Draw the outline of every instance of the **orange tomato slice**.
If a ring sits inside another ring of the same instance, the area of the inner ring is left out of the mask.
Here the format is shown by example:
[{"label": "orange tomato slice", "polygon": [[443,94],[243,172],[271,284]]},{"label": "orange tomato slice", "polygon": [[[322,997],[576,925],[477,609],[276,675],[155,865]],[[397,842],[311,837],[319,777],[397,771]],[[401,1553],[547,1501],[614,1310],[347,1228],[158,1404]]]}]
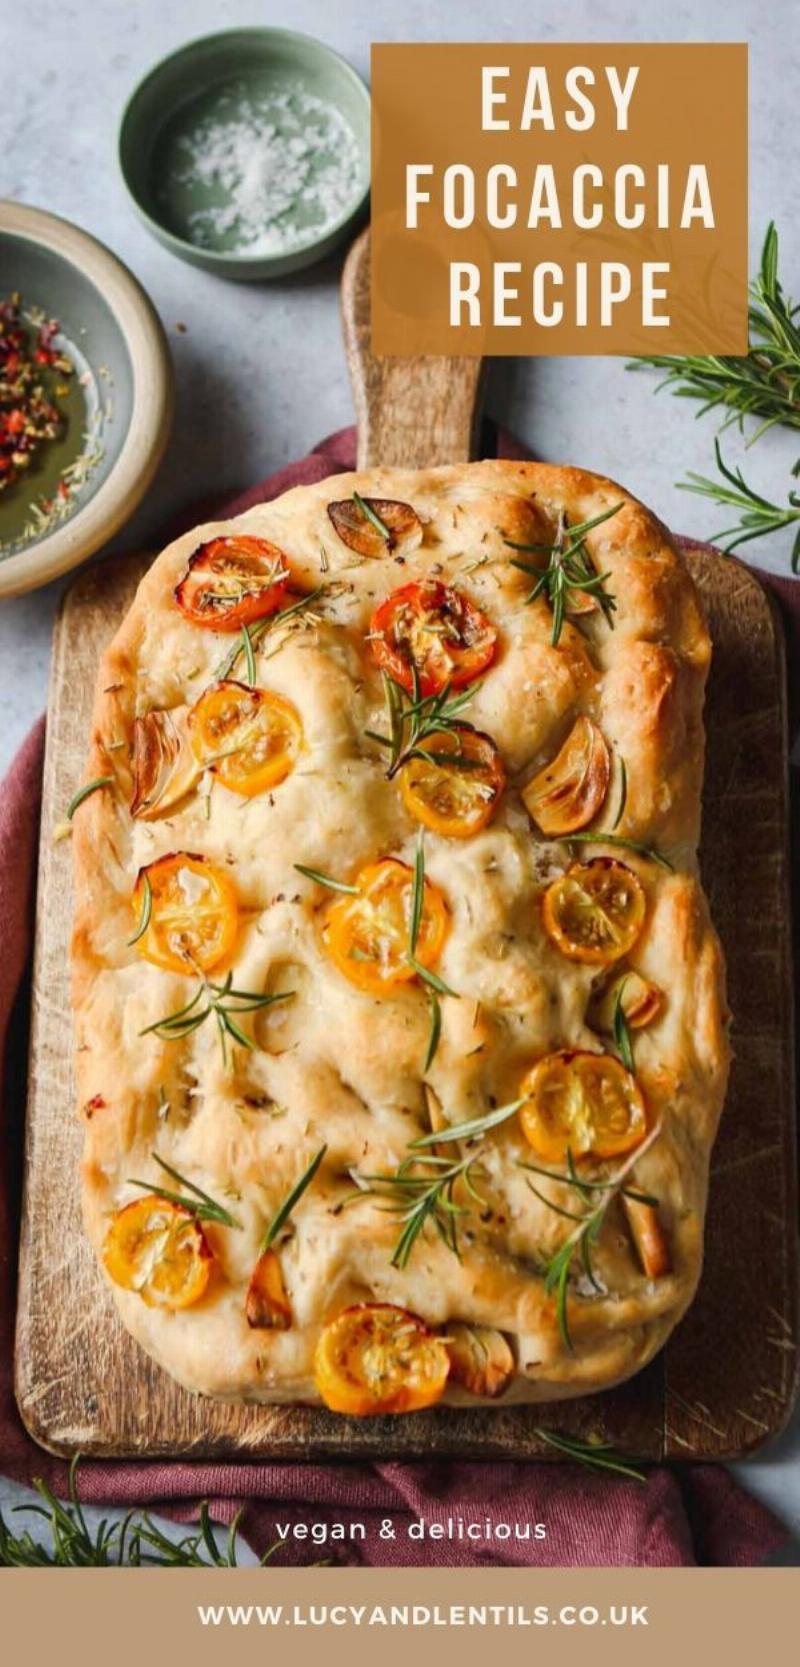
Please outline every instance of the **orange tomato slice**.
[{"label": "orange tomato slice", "polygon": [[646,904],[644,891],[635,873],[625,865],[607,857],[599,857],[588,862],[575,864],[547,888],[542,903],[543,924],[548,935],[566,957],[589,964],[609,965],[629,952],[639,936],[644,923]]},{"label": "orange tomato slice", "polygon": [[506,783],[505,770],[499,753],[491,738],[477,731],[465,729],[434,734],[425,740],[424,756],[413,757],[401,772],[401,789],[404,802],[411,815],[429,829],[447,838],[465,839],[479,832],[490,821]]},{"label": "orange tomato slice", "polygon": [[607,746],[599,728],[585,715],[578,718],[560,751],[525,787],[521,796],[531,818],[546,836],[555,837],[584,828],[598,813],[606,797],[610,776],[610,760]]},{"label": "orange tomato slice", "polygon": [[117,1285],[136,1292],[148,1306],[177,1310],[192,1306],[204,1295],[210,1277],[213,1255],[200,1225],[191,1212],[165,1199],[150,1196],[137,1199],[116,1213],[105,1241],[102,1258],[108,1274]]},{"label": "orange tomato slice", "polygon": [[291,577],[284,553],[268,540],[248,535],[215,537],[199,547],[190,558],[187,568],[174,593],[178,607],[194,625],[221,631],[232,631],[274,612],[282,606]]},{"label": "orange tomato slice", "polygon": [[280,695],[267,690],[252,688],[234,681],[223,681],[206,690],[189,713],[188,723],[191,745],[195,758],[233,792],[245,797],[255,796],[281,783],[291,771],[303,738],[302,722],[294,706]]},{"label": "orange tomato slice", "polygon": [[615,1158],[638,1146],[648,1131],[643,1097],[635,1079],[616,1058],[603,1054],[562,1050],[542,1058],[526,1076],[520,1091],[527,1099],[518,1116],[526,1139],[539,1157],[548,1162],[563,1162],[569,1149],[574,1157]]},{"label": "orange tomato slice", "polygon": [[414,1313],[390,1304],[362,1304],[345,1309],[323,1329],[315,1351],[314,1370],[316,1386],[323,1401],[331,1410],[357,1417],[415,1411],[436,1403],[444,1392],[450,1366],[446,1345]]},{"label": "orange tomato slice", "polygon": [[[364,867],[356,877],[357,894],[343,896],[329,907],[323,938],[328,954],[342,973],[360,989],[377,996],[385,995],[417,976],[408,959],[410,921],[413,893],[413,872],[407,865],[392,857]],[[427,969],[435,963],[443,947],[448,927],[448,915],[445,901],[438,889],[426,878],[424,884],[423,907],[415,954],[417,961]]]},{"label": "orange tomato slice", "polygon": [[155,966],[182,973],[211,971],[231,954],[238,930],[238,901],[234,885],[225,872],[204,856],[185,853],[171,853],[140,869],[133,895],[133,905],[139,922],[145,905],[145,877],[149,883],[151,900],[149,925],[137,942],[138,952]]},{"label": "orange tomato slice", "polygon": [[370,623],[371,650],[379,667],[408,692],[413,691],[415,672],[421,696],[440,693],[445,687],[462,688],[478,677],[491,663],[496,652],[497,632],[487,617],[461,591],[437,581],[413,582],[392,592],[375,610]]}]

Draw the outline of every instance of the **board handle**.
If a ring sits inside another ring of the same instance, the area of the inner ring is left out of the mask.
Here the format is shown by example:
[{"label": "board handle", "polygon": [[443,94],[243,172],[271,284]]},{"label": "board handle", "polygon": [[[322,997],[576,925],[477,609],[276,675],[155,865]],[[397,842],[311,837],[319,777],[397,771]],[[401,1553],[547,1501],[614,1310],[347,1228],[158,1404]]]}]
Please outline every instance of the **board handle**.
[{"label": "board handle", "polygon": [[420,356],[409,358],[376,358],[371,352],[370,234],[367,228],[353,244],[346,259],[341,283],[341,305],[344,340],[357,420],[357,468],[368,468],[380,465],[413,469],[468,462],[474,453],[483,377],[483,360],[478,357]]}]

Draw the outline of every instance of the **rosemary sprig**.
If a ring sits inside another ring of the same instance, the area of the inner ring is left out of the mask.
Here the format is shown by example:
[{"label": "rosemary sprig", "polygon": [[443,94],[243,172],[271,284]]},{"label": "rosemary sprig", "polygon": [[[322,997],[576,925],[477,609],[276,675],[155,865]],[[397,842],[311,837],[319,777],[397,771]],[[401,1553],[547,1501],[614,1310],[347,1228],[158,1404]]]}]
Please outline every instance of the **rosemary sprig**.
[{"label": "rosemary sprig", "polygon": [[281,1204],[264,1232],[259,1248],[261,1255],[270,1248],[290,1217],[296,1205],[314,1178],[327,1151],[327,1144],[323,1144],[296,1184]]},{"label": "rosemary sprig", "polygon": [[71,822],[77,810],[85,800],[96,792],[114,783],[114,776],[106,775],[95,779],[81,787],[72,797],[65,812],[66,820]]},{"label": "rosemary sprig", "polygon": [[[200,1505],[198,1528],[173,1541],[146,1512],[130,1511],[118,1521],[110,1522],[104,1517],[95,1528],[90,1527],[80,1500],[78,1488],[79,1456],[70,1462],[67,1502],[60,1501],[40,1477],[32,1483],[41,1503],[13,1507],[12,1514],[33,1516],[48,1525],[50,1545],[40,1543],[27,1528],[16,1534],[0,1512],[0,1566],[21,1568],[154,1566],[199,1567],[236,1567],[242,1511],[238,1512],[228,1528],[224,1547],[219,1546],[214,1535],[207,1500]],[[281,1542],[274,1542],[260,1560],[262,1567],[272,1560]]]},{"label": "rosemary sprig", "polygon": [[411,908],[409,918],[408,960],[414,966],[420,928],[422,923],[424,904],[425,870],[424,845],[424,831],[420,829],[414,861]]},{"label": "rosemary sprig", "polygon": [[358,887],[339,881],[326,873],[301,864],[295,863],[294,868],[308,879],[330,890],[341,893],[353,895],[358,895]]},{"label": "rosemary sprig", "polygon": [[139,942],[146,933],[148,929],[152,915],[153,896],[151,883],[148,874],[144,873],[142,877],[142,901],[139,924],[134,936],[128,940],[128,948]]},{"label": "rosemary sprig", "polygon": [[[744,433],[746,420],[761,419],[747,442],[749,447],[775,425],[791,429],[800,428],[800,309],[783,290],[778,275],[779,242],[776,227],[771,221],[765,236],[758,273],[750,284],[749,349],[745,356],[644,356],[627,368],[653,367],[666,372],[655,391],[667,387],[675,396],[698,402],[697,417],[716,409],[721,415],[720,433],[734,422]],[[793,527],[795,531],[791,557],[793,571],[800,572],[800,495],[790,489],[785,505],[774,504],[747,484],[740,470],[726,467],[716,438],[715,451],[720,478],[716,480],[691,472],[679,486],[736,512],[736,521],[712,537],[728,552],[754,539]],[[791,471],[795,479],[800,473],[800,458]]]},{"label": "rosemary sprig", "polygon": [[[229,678],[242,654],[246,654],[250,684],[255,683],[255,669],[254,650],[265,634],[314,603],[324,594],[326,586],[319,586],[286,607],[250,625],[243,625],[240,636],[213,673],[212,682],[223,681]],[[249,670],[252,664],[252,676]]]},{"label": "rosemary sprig", "polygon": [[[792,571],[800,572],[800,494],[794,490],[788,491],[787,506],[774,505],[747,484],[739,468],[730,469],[723,461],[719,439],[714,440],[717,466],[723,481],[715,481],[689,470],[686,480],[677,484],[680,489],[711,499],[718,504],[738,510],[738,519],[734,524],[711,535],[710,542],[717,543],[729,554],[739,547],[757,538],[792,527],[796,529],[791,555]],[[791,471],[796,478],[800,472],[800,458]]]},{"label": "rosemary sprig", "polygon": [[601,1442],[588,1442],[537,1426],[533,1432],[545,1443],[563,1455],[596,1471],[614,1473],[642,1483],[647,1483],[647,1475],[640,1469],[635,1467],[627,1457],[616,1453],[609,1443]]},{"label": "rosemary sprig", "polygon": [[227,1209],[207,1193],[183,1176],[154,1152],[150,1154],[161,1169],[185,1190],[180,1192],[129,1176],[129,1183],[188,1210],[199,1221],[207,1221],[235,1229],[241,1229],[241,1224]]},{"label": "rosemary sprig", "polygon": [[[481,685],[476,683],[452,696],[450,683],[437,694],[423,697],[419,693],[417,676],[414,672],[414,688],[411,695],[384,672],[383,683],[389,734],[367,730],[366,735],[388,750],[389,760],[386,776],[391,781],[412,758],[421,757],[429,760],[431,756],[424,745],[437,735],[475,729],[461,714]],[[447,755],[447,764],[454,768],[461,768],[458,751]]]},{"label": "rosemary sprig", "polygon": [[223,1061],[227,1062],[227,1037],[231,1037],[242,1046],[253,1052],[256,1044],[242,1029],[238,1022],[239,1017],[249,1012],[265,1009],[278,1002],[292,998],[294,991],[263,993],[235,989],[232,984],[233,973],[229,972],[223,984],[215,984],[206,979],[201,980],[196,992],[183,1007],[144,1028],[139,1035],[157,1034],[162,1040],[176,1041],[186,1038],[196,1030],[213,1014],[217,1025],[222,1051]]},{"label": "rosemary sprig", "polygon": [[[579,1183],[594,1190],[602,1190],[603,1194],[598,1203],[593,1201],[584,1212],[576,1218],[576,1224],[566,1239],[545,1264],[543,1272],[546,1295],[555,1295],[557,1323],[564,1345],[570,1352],[574,1351],[568,1320],[568,1288],[575,1256],[579,1256],[583,1271],[592,1285],[599,1291],[601,1287],[594,1270],[592,1254],[605,1221],[608,1209],[616,1197],[626,1191],[643,1201],[656,1202],[642,1194],[631,1193],[624,1185],[629,1173],[658,1137],[662,1125],[658,1121],[645,1139],[630,1155],[619,1171],[604,1183]],[[554,1176],[550,1176],[574,1187],[576,1182],[571,1175]],[[560,1214],[566,1212],[538,1193],[540,1200]],[[520,1164],[522,1168],[528,1167],[535,1171],[535,1166]]]},{"label": "rosemary sprig", "polygon": [[612,830],[615,830],[619,825],[623,816],[627,801],[627,769],[625,759],[620,755],[618,755],[619,759],[620,775],[620,794],[618,806],[614,820],[612,824]]},{"label": "rosemary sprig", "polygon": [[355,489],[352,494],[352,500],[360,512],[379,534],[390,549],[394,542],[394,536],[389,528],[377,513]]},{"label": "rosemary sprig", "polygon": [[799,308],[784,293],[778,278],[779,239],[774,222],[770,222],[765,236],[758,273],[750,285],[750,346],[746,356],[642,356],[626,367],[632,371],[645,367],[663,369],[665,375],[655,391],[667,387],[675,396],[699,402],[698,417],[715,408],[728,412],[722,427],[736,423],[743,432],[745,419],[760,416],[763,420],[749,444],[775,424],[800,429],[800,329],[796,321]]},{"label": "rosemary sprig", "polygon": [[605,844],[634,851],[639,855],[654,862],[670,872],[674,872],[674,864],[657,849],[636,841],[608,832],[596,831],[598,832],[573,832],[564,836],[564,840],[570,843]]},{"label": "rosemary sprig", "polygon": [[428,995],[430,1015],[430,1025],[428,1041],[423,1068],[423,1075],[428,1071],[436,1055],[441,1037],[442,1020],[441,1007],[437,991],[431,986],[428,990]]},{"label": "rosemary sprig", "polygon": [[547,567],[512,558],[511,565],[534,577],[535,582],[526,599],[526,603],[531,603],[544,593],[550,604],[553,618],[551,638],[553,645],[558,644],[572,593],[582,593],[594,598],[611,628],[617,601],[605,588],[610,572],[600,573],[593,562],[585,542],[587,533],[616,515],[623,506],[621,501],[609,509],[588,520],[569,527],[564,512],[560,513],[556,538],[553,544],[526,544],[506,539],[504,543],[513,550],[548,556]]},{"label": "rosemary sprig", "polygon": [[460,1260],[458,1233],[458,1218],[469,1213],[471,1207],[456,1203],[454,1194],[458,1183],[462,1182],[471,1200],[484,1209],[487,1203],[476,1190],[472,1177],[479,1155],[474,1154],[453,1163],[435,1156],[409,1155],[394,1173],[367,1175],[357,1178],[367,1184],[367,1191],[388,1199],[390,1212],[399,1216],[403,1226],[391,1258],[391,1265],[401,1271],[406,1267],[418,1238],[430,1222],[449,1250]]}]

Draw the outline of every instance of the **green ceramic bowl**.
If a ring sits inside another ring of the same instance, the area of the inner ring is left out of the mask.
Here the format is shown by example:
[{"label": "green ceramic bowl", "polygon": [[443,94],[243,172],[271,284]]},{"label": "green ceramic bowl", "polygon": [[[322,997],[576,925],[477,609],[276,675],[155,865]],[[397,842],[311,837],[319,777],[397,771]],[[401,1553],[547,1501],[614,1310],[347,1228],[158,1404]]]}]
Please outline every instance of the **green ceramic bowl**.
[{"label": "green ceramic bowl", "polygon": [[[122,116],[118,155],[125,184],[144,223],[166,248],[190,263],[232,280],[263,280],[290,273],[319,260],[347,237],[363,211],[369,188],[369,93],[353,68],[329,48],[309,36],[275,27],[231,30],[194,41],[158,64],[136,88]],[[319,131],[323,144],[313,155],[305,149],[309,130]],[[256,135],[268,122],[276,136],[265,148]]]},{"label": "green ceramic bowl", "polygon": [[[58,401],[65,420],[63,433],[42,447],[30,470],[0,494],[0,596],[11,596],[43,584],[78,564],[115,534],[144,496],[166,445],[172,413],[172,369],[164,333],[150,301],[134,277],[108,249],[85,232],[57,216],[11,201],[0,202],[0,299],[20,292],[24,318],[29,309],[58,320],[61,331],[55,342],[74,363],[75,375],[64,379]],[[59,485],[70,466],[74,469],[68,500],[59,501]],[[54,502],[57,513],[45,509]]]}]

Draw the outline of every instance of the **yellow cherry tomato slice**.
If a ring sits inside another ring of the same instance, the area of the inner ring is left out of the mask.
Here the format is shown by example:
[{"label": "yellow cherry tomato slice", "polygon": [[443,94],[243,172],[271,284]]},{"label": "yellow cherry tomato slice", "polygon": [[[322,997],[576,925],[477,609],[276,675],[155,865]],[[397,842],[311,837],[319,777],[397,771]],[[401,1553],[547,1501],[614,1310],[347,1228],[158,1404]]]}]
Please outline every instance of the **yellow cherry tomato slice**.
[{"label": "yellow cherry tomato slice", "polygon": [[600,857],[587,862],[575,864],[548,887],[543,897],[542,912],[545,929],[562,954],[570,959],[596,965],[609,965],[629,952],[642,930],[647,906],[644,891],[635,873],[625,865],[610,858]]},{"label": "yellow cherry tomato slice", "polygon": [[[380,997],[417,976],[408,960],[409,934],[414,878],[411,868],[393,857],[363,868],[356,879],[357,894],[340,897],[329,909],[323,937],[328,954],[342,973],[359,989]],[[414,957],[424,968],[431,968],[441,952],[448,930],[448,915],[445,901],[438,889],[425,878],[422,914]]]},{"label": "yellow cherry tomato slice", "polygon": [[314,1371],[316,1386],[323,1401],[331,1410],[357,1417],[415,1411],[436,1403],[444,1392],[450,1366],[446,1345],[414,1313],[389,1304],[362,1304],[345,1309],[323,1329],[315,1352]]},{"label": "yellow cherry tomato slice", "polygon": [[167,1200],[153,1196],[137,1199],[116,1213],[105,1241],[102,1258],[109,1276],[118,1286],[137,1292],[147,1306],[177,1310],[192,1306],[204,1295],[211,1274],[213,1255],[198,1221],[189,1211]]},{"label": "yellow cherry tomato slice", "polygon": [[586,827],[598,813],[606,797],[610,775],[609,751],[601,731],[587,716],[578,718],[564,744],[554,759],[533,777],[522,792],[523,801],[533,821],[547,837],[556,837]]},{"label": "yellow cherry tomato slice", "polygon": [[292,770],[303,736],[302,723],[294,706],[281,696],[271,691],[249,687],[234,681],[223,681],[206,690],[189,713],[188,724],[192,750],[199,763],[210,770],[230,790],[244,797],[252,797],[280,784]]},{"label": "yellow cherry tomato slice", "polygon": [[520,1091],[527,1099],[518,1116],[526,1139],[539,1157],[548,1162],[563,1162],[568,1150],[577,1158],[591,1156],[597,1159],[610,1159],[631,1151],[643,1140],[648,1130],[643,1098],[636,1080],[617,1059],[608,1055],[563,1050],[542,1058],[526,1076]]},{"label": "yellow cherry tomato slice", "polygon": [[447,838],[466,839],[480,831],[490,820],[505,786],[506,778],[500,754],[490,737],[474,730],[456,730],[433,734],[424,742],[424,756],[413,757],[401,772],[401,789],[404,802],[411,815],[429,829]]},{"label": "yellow cherry tomato slice", "polygon": [[150,884],[150,921],[137,943],[139,953],[154,965],[179,973],[207,972],[225,960],[232,951],[238,931],[238,902],[235,887],[225,872],[203,856],[186,853],[170,853],[143,868],[138,876],[132,900],[137,919],[141,923],[147,906],[145,880]]}]

